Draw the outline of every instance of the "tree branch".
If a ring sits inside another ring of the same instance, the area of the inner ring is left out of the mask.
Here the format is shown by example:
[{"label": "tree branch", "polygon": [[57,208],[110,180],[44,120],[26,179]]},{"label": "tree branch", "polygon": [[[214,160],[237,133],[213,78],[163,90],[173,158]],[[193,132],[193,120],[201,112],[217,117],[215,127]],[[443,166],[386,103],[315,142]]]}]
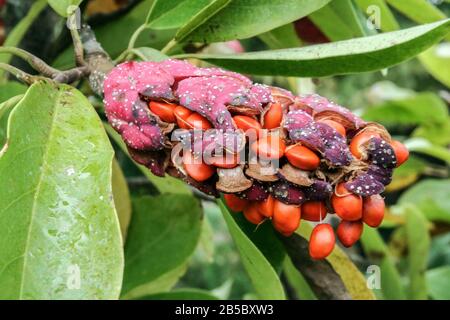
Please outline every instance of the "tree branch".
[{"label": "tree branch", "polygon": [[350,300],[351,297],[340,277],[335,271],[327,260],[315,260],[310,257],[308,247],[308,242],[302,237],[297,234],[293,234],[292,236],[288,237],[279,236],[283,243],[288,254],[297,270],[300,271],[316,295],[318,299],[339,300]]}]

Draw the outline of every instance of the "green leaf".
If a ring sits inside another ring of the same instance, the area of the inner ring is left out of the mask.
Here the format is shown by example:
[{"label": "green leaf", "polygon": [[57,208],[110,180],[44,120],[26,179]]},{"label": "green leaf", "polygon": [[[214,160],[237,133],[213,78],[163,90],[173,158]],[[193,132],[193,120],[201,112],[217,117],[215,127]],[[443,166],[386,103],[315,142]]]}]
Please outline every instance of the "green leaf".
[{"label": "green leaf", "polygon": [[398,190],[403,189],[417,181],[418,177],[426,170],[427,166],[425,162],[418,157],[410,156],[408,160],[403,164],[399,167],[394,170],[392,182],[386,187],[386,192],[392,192]]},{"label": "green leaf", "polygon": [[170,292],[160,293],[149,295],[139,298],[139,300],[220,300],[216,296],[212,295],[209,291],[191,288],[180,288],[182,289],[177,289]]},{"label": "green leaf", "polygon": [[450,42],[446,42],[434,46],[419,55],[419,59],[423,65],[432,76],[450,89]]},{"label": "green leaf", "polygon": [[215,0],[205,7],[188,21],[188,22],[181,27],[176,34],[174,40],[179,43],[183,42],[200,28],[204,25],[213,17],[224,8],[231,3],[232,0]]},{"label": "green leaf", "polygon": [[94,109],[83,95],[73,87],[48,83],[37,83],[32,86],[10,115],[8,127],[8,145],[0,159],[0,192],[2,199],[0,203],[0,285],[0,299],[114,299],[118,297],[122,281],[123,261],[122,244],[119,225],[112,198],[111,175],[112,148]]},{"label": "green leaf", "polygon": [[[142,24],[145,19],[153,0],[145,0],[140,2],[125,14],[107,23],[102,24],[93,28],[97,39],[102,46],[109,55],[114,58],[123,52],[128,46],[129,40],[133,34]],[[158,30],[157,32],[153,30],[147,30],[147,32],[141,34],[136,43],[136,47],[143,47],[162,48],[174,35],[176,30]],[[74,60],[73,47],[71,46],[60,55],[53,61],[53,66],[59,69],[67,69],[75,66]]]},{"label": "green leaf", "polygon": [[154,29],[172,29],[179,28],[190,20],[194,16],[212,2],[214,0],[198,0],[194,1],[186,0],[159,0],[154,3],[153,8],[147,19],[148,26]]},{"label": "green leaf", "polygon": [[143,47],[139,48],[135,48],[129,51],[132,53],[140,59],[140,60],[145,61],[152,61],[159,62],[168,59],[169,57],[161,52],[161,51],[151,48],[147,47]]},{"label": "green leaf", "polygon": [[424,24],[441,20],[447,18],[445,14],[441,11],[428,0],[410,0],[406,1],[402,0],[385,0],[387,3],[406,16],[412,20],[420,24]]},{"label": "green leaf", "polygon": [[243,73],[262,75],[275,75],[309,77],[317,77],[380,70],[392,66],[415,56],[437,42],[448,33],[450,26],[450,20],[443,21],[402,30],[361,38],[305,47],[279,50],[254,52],[230,55],[187,54],[178,56],[196,58]]},{"label": "green leaf", "polygon": [[[169,193],[190,194],[192,193],[187,184],[183,182],[183,181],[167,175],[164,177],[160,177],[153,175],[149,169],[142,165],[138,164],[134,162],[139,169],[158,190],[161,193]],[[120,135],[108,124],[104,123],[105,130],[111,138],[120,148],[123,152],[131,158],[128,152],[127,148]]]},{"label": "green leaf", "polygon": [[425,273],[427,266],[428,256],[430,244],[430,236],[427,228],[428,224],[425,218],[419,209],[412,205],[408,205],[403,208],[406,213],[406,233],[408,245],[408,261],[410,282],[408,291],[410,299],[427,299],[427,288],[426,284]]},{"label": "green leaf", "polygon": [[435,221],[440,221],[450,223],[450,179],[443,180],[431,179],[423,180],[413,186],[403,193],[398,201],[399,204],[403,205],[412,204],[416,205],[427,218],[428,220]]},{"label": "green leaf", "polygon": [[14,97],[13,97],[6,101],[0,104],[0,154],[3,147],[6,141],[7,129],[7,125],[10,113],[20,100],[22,99],[23,95],[19,95]]},{"label": "green leaf", "polygon": [[120,166],[114,157],[112,165],[112,188],[114,201],[120,225],[121,232],[123,241],[125,243],[128,228],[131,218],[131,212],[132,214],[130,196],[128,186],[124,175]]},{"label": "green leaf", "polygon": [[[180,271],[185,269],[187,259],[191,256],[199,241],[203,216],[199,201],[192,196],[177,194],[165,194],[155,197],[141,197],[133,201],[133,214],[125,248],[125,268],[122,294],[123,298],[133,298],[146,294],[150,294],[162,291],[152,283],[157,280],[160,287],[161,277],[165,283],[173,284],[180,276]],[[169,276],[165,277],[169,272]]]},{"label": "green leaf", "polygon": [[392,12],[388,6],[385,0],[355,0],[356,3],[367,16],[372,17],[379,12],[380,24],[381,30],[386,32],[393,31],[400,29],[400,27]]},{"label": "green leaf", "polygon": [[70,7],[78,7],[83,0],[48,0],[48,4],[60,15],[64,17],[67,17],[71,12],[68,11]]},{"label": "green leaf", "polygon": [[[342,249],[337,246],[336,245],[333,251],[326,259],[331,265],[334,270],[340,277],[351,297],[356,300],[372,300],[376,298],[373,293],[367,286],[366,280],[362,274]],[[309,239],[313,229],[310,223],[302,223],[300,227],[296,232],[297,234],[306,239]]]},{"label": "green leaf", "polygon": [[429,270],[426,272],[426,276],[428,288],[429,295],[434,299],[439,300],[450,300],[450,266],[446,266],[438,268]]},{"label": "green leaf", "polygon": [[[197,26],[188,36],[184,37],[186,41],[206,42],[206,43],[248,38],[268,31],[294,21],[309,14],[327,4],[331,0],[245,0],[217,1],[217,0],[211,4],[212,6],[216,2],[227,5],[217,11],[217,6],[214,8],[205,9],[193,18],[186,26]],[[189,30],[183,27],[182,29]]]},{"label": "green leaf", "polygon": [[18,82],[14,81],[9,81],[3,84],[0,84],[0,103],[4,102],[9,99],[19,95],[21,95],[25,93],[28,87]]},{"label": "green leaf", "polygon": [[429,141],[423,138],[410,138],[404,142],[405,146],[411,151],[425,154],[436,158],[446,162],[446,163],[450,164],[450,152],[447,148],[437,145],[433,144]]},{"label": "green leaf", "polygon": [[377,230],[369,227],[365,227],[360,241],[361,241],[362,246],[365,253],[369,258],[372,263],[374,263],[380,267],[381,275],[381,289],[385,299],[393,300],[406,299],[406,295],[404,290],[398,270],[397,270],[392,257],[389,252],[387,247]]},{"label": "green leaf", "polygon": [[285,259],[283,271],[288,283],[294,291],[297,297],[301,300],[318,300],[314,293],[311,289],[307,282],[299,271],[295,267],[292,262],[289,258]]},{"label": "green leaf", "polygon": [[[47,5],[47,0],[38,0],[33,3],[25,17],[21,19],[19,23],[9,32],[7,37],[2,46],[14,47],[18,46],[20,42],[32,24],[42,11]],[[0,54],[0,63],[9,63],[13,55],[7,54]],[[3,78],[4,71],[0,71],[0,78]]]},{"label": "green leaf", "polygon": [[298,36],[292,23],[290,23],[259,35],[259,38],[271,49],[279,49],[292,48],[301,46],[301,41]]},{"label": "green leaf", "polygon": [[424,92],[405,99],[393,100],[387,101],[379,105],[373,106],[366,108],[362,116],[364,120],[379,122],[388,126],[394,126],[400,124],[424,124],[429,123],[434,125],[438,124],[439,125],[448,121],[448,111],[445,103],[437,94],[430,92]]},{"label": "green leaf", "polygon": [[276,300],[285,299],[284,291],[279,278],[274,269],[261,252],[246,235],[235,221],[222,201],[219,201],[219,205],[231,235],[239,252],[244,266],[255,290],[260,299],[274,299]]},{"label": "green leaf", "polygon": [[339,41],[368,35],[367,30],[362,25],[359,17],[351,0],[333,0],[327,5],[309,15],[309,17],[316,26],[332,41]]}]

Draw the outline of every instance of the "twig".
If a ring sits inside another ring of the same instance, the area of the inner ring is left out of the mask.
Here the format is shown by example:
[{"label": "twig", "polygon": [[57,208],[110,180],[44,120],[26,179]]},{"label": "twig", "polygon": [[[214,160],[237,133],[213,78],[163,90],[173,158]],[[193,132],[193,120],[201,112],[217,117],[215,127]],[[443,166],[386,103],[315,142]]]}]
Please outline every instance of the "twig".
[{"label": "twig", "polygon": [[308,243],[304,238],[296,234],[294,234],[287,238],[280,235],[280,238],[284,245],[296,269],[300,271],[316,295],[319,299],[346,300],[351,299],[350,295],[341,279],[327,260],[314,260],[309,256]]},{"label": "twig", "polygon": [[1,69],[12,74],[13,75],[19,80],[25,83],[30,85],[40,80],[42,80],[47,79],[39,76],[34,76],[27,73],[17,68],[5,63],[0,63],[0,69]]},{"label": "twig", "polygon": [[178,43],[175,39],[173,39],[167,43],[165,47],[161,50],[162,53],[167,54],[174,48],[175,48]]},{"label": "twig", "polygon": [[28,63],[32,68],[40,73],[45,76],[52,78],[62,71],[54,68],[45,63],[43,60],[28,52],[22,49],[13,47],[0,47],[0,53],[5,53],[12,54],[22,59]]}]

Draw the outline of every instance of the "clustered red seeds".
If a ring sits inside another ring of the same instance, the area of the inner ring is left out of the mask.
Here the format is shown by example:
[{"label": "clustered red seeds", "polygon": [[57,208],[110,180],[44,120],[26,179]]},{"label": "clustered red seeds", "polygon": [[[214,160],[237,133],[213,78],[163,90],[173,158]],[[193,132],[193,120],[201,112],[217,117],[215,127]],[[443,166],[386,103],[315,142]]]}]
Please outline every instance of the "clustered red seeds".
[{"label": "clustered red seeds", "polygon": [[400,142],[392,140],[385,128],[378,124],[365,122],[350,111],[318,95],[295,96],[286,90],[253,83],[246,76],[216,68],[200,68],[181,60],[166,60],[162,62],[126,62],[113,69],[104,81],[104,98],[106,114],[113,128],[121,134],[133,159],[149,168],[155,175],[162,176],[166,174],[183,180],[203,192],[218,197],[222,192],[229,209],[242,213],[251,223],[258,224],[270,218],[275,229],[285,236],[290,236],[298,227],[301,219],[320,222],[313,231],[310,241],[310,255],[318,260],[331,253],[336,241],[332,227],[322,222],[327,213],[334,213],[342,219],[336,234],[344,246],[351,246],[360,238],[364,223],[374,228],[381,223],[384,213],[384,201],[380,194],[391,181],[393,170],[408,158],[408,151]]}]

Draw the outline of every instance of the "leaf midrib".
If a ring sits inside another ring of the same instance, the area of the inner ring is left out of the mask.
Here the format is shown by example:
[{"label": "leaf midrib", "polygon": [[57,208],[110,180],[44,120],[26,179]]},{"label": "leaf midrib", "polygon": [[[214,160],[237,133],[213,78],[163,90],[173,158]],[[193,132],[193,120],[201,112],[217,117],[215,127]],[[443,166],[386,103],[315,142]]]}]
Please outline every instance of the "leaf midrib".
[{"label": "leaf midrib", "polygon": [[[33,200],[33,204],[31,212],[31,216],[27,234],[27,237],[25,246],[23,263],[22,268],[21,284],[19,294],[19,300],[22,300],[23,293],[25,280],[25,271],[27,263],[27,259],[28,255],[27,253],[29,249],[31,236],[30,236],[36,210],[37,199],[38,199],[41,189],[42,182],[44,177],[44,173],[46,173],[48,168],[47,165],[47,159],[50,146],[51,137],[53,133],[58,112],[58,108],[55,107],[52,117],[50,130],[48,135],[48,139],[49,143],[46,145],[42,159],[42,169],[39,176],[38,182]],[[54,106],[58,105],[61,98],[62,93],[60,90],[55,100]]]}]

